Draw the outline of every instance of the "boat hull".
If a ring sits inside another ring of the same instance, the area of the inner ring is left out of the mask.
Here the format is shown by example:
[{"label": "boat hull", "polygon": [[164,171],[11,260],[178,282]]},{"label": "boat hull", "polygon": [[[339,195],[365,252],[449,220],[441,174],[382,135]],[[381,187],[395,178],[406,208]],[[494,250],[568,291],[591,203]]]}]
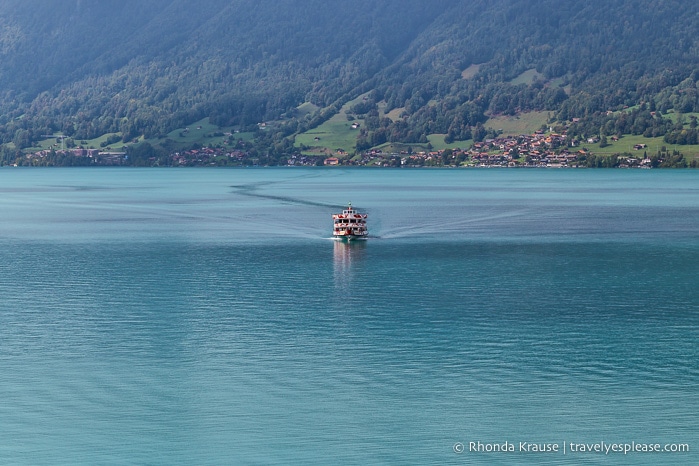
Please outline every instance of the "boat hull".
[{"label": "boat hull", "polygon": [[334,235],[333,238],[334,239],[338,241],[343,241],[347,242],[352,241],[363,240],[367,239],[367,235],[356,235],[352,234],[346,235]]}]

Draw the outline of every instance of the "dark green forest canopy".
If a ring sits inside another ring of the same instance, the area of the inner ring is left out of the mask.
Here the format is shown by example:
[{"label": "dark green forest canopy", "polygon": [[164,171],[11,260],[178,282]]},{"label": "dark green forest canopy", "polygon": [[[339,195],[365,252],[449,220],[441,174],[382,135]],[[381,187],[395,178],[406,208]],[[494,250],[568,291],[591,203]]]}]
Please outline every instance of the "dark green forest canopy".
[{"label": "dark green forest canopy", "polygon": [[[699,112],[699,3],[669,0],[489,0],[394,0],[345,2],[333,0],[117,0],[5,0],[0,7],[0,143],[26,148],[44,135],[59,132],[79,140],[120,132],[126,141],[142,135],[152,139],[208,116],[214,124],[249,128],[263,121],[280,120],[280,129],[259,139],[270,150],[293,151],[293,135],[321,124],[346,103],[366,93],[366,125],[358,135],[357,148],[364,149],[387,141],[424,142],[428,134],[443,133],[452,141],[484,136],[483,123],[491,115],[511,115],[534,110],[546,110],[558,122],[577,120],[571,130],[582,134],[614,134],[624,130],[638,134],[667,135],[674,141],[695,140],[661,116],[669,110],[684,113]],[[374,104],[382,102],[384,112],[401,108],[399,119],[380,118]],[[307,101],[320,108],[316,114],[300,115],[293,109]],[[628,116],[619,116],[626,107],[638,109],[631,124]],[[531,69],[535,79],[520,83],[516,78]],[[461,74],[473,64],[480,65],[473,74]]]}]

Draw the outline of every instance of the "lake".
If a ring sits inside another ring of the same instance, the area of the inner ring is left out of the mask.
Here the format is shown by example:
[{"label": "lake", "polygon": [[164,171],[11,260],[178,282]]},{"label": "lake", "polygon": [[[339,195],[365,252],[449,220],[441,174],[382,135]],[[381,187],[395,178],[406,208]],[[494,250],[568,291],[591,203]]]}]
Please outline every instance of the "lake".
[{"label": "lake", "polygon": [[[699,456],[699,172],[688,170],[367,169],[289,168],[229,169],[3,169],[0,175],[0,463],[7,464],[649,464],[698,464]],[[369,239],[348,244],[331,240],[332,215],[348,203],[368,214]],[[689,448],[689,452],[612,451],[621,448],[648,449],[657,444],[665,450]]]}]

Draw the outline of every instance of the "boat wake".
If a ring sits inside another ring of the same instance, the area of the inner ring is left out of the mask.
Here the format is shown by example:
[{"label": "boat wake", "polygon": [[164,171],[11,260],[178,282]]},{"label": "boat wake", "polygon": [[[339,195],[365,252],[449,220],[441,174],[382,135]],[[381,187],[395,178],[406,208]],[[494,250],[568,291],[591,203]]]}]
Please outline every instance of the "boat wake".
[{"label": "boat wake", "polygon": [[[462,209],[452,213],[452,220],[442,222],[441,217],[428,218],[421,216],[415,216],[413,212],[408,211],[404,214],[398,216],[394,208],[382,215],[380,211],[368,212],[372,217],[371,224],[368,228],[369,234],[364,238],[374,240],[409,239],[436,235],[454,237],[481,233],[486,229],[505,229],[522,218],[535,217],[537,212],[529,208],[506,211],[482,210],[476,213],[471,208],[466,211]],[[271,181],[262,181],[230,186],[233,194],[254,198],[268,200],[291,205],[337,210],[347,208],[347,206],[307,199],[283,194],[283,188],[276,191],[281,193],[275,195],[275,189],[266,189],[322,176],[327,177],[328,173],[314,173]],[[288,232],[282,224],[277,225],[276,221],[265,217],[260,219],[260,228],[274,226],[273,230],[283,230],[290,234],[300,237],[322,239],[335,239],[326,237],[324,230],[318,222],[310,221],[317,227],[296,225],[293,232]],[[308,217],[320,219],[321,214],[317,211]]]},{"label": "boat wake", "polygon": [[344,205],[332,204],[307,200],[296,197],[265,194],[259,191],[260,189],[267,186],[283,184],[289,182],[294,182],[303,179],[313,178],[321,176],[320,174],[309,174],[282,180],[252,183],[241,185],[234,185],[230,186],[234,191],[235,194],[261,199],[265,199],[277,201],[284,203],[305,206],[321,207],[331,209],[341,209]]},{"label": "boat wake", "polygon": [[[237,194],[258,198],[273,200],[296,205],[320,207],[332,209],[341,209],[343,205],[335,204],[331,204],[313,201],[305,200],[293,197],[285,196],[280,196],[257,193],[251,190],[246,189],[235,192]],[[240,187],[232,186],[232,188],[238,188]]]},{"label": "boat wake", "polygon": [[386,239],[393,239],[406,238],[438,234],[456,234],[477,229],[480,224],[487,225],[492,228],[493,221],[526,216],[531,214],[529,210],[520,210],[522,211],[508,212],[500,214],[458,219],[450,222],[414,223],[406,227],[386,228],[391,232],[384,234],[380,234],[379,238]]}]

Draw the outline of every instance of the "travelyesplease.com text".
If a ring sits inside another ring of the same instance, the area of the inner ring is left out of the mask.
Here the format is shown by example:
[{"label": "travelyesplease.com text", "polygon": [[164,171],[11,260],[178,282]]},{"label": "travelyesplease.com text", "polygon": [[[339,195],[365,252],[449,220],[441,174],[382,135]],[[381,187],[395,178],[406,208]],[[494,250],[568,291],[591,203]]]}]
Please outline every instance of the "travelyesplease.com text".
[{"label": "travelyesplease.com text", "polygon": [[526,441],[512,442],[508,441],[497,442],[470,441],[466,443],[457,442],[453,447],[453,451],[458,454],[465,453],[526,453],[567,454],[603,454],[607,455],[615,454],[652,453],[688,453],[690,449],[689,443],[676,443],[628,442],[574,442],[570,441],[554,442],[532,442]]}]

